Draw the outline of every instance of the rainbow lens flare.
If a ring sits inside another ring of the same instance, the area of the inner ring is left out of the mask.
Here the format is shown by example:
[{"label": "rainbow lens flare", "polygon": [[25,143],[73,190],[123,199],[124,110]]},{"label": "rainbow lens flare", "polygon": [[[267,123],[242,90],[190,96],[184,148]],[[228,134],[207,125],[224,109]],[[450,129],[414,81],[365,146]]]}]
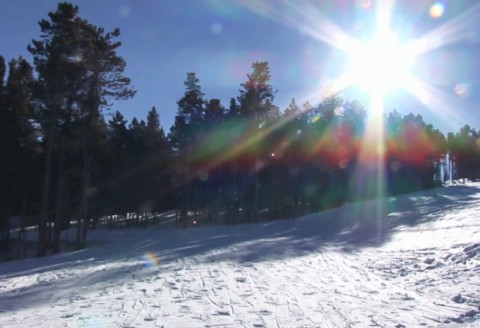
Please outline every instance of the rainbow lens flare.
[{"label": "rainbow lens flare", "polygon": [[430,7],[429,13],[432,18],[440,18],[443,14],[445,10],[444,4],[437,2]]},{"label": "rainbow lens flare", "polygon": [[143,260],[145,261],[145,265],[150,268],[153,268],[158,266],[160,262],[159,258],[153,253],[152,252],[148,252],[143,255]]}]

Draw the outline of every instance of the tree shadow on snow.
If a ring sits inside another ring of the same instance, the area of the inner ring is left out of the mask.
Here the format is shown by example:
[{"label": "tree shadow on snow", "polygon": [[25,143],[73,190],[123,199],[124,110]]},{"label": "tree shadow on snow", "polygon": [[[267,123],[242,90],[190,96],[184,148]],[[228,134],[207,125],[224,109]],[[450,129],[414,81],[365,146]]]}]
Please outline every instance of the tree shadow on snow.
[{"label": "tree shadow on snow", "polygon": [[[212,264],[227,262],[240,265],[251,262],[281,260],[319,252],[331,246],[346,252],[366,247],[378,247],[389,241],[401,227],[412,227],[427,222],[437,220],[448,214],[478,201],[479,187],[464,185],[444,188],[358,203],[347,204],[337,208],[295,219],[231,226],[212,226],[183,229],[130,229],[109,231],[110,243],[77,252],[67,253],[40,259],[33,259],[0,265],[0,284],[9,279],[20,279],[31,275],[41,280],[29,287],[0,290],[0,313],[20,310],[43,304],[56,289],[62,289],[63,301],[75,298],[76,291],[83,291],[87,294],[97,292],[109,284],[114,284],[119,281],[148,282],[152,275],[161,275],[170,271],[188,269],[197,263]],[[158,266],[148,263],[157,258]]]},{"label": "tree shadow on snow", "polygon": [[190,257],[202,262],[228,261],[245,262],[271,260],[299,256],[320,250],[329,245],[333,245],[345,251],[353,250],[365,247],[378,247],[391,240],[392,236],[402,227],[413,227],[422,223],[437,220],[449,213],[472,203],[480,190],[474,186],[463,185],[449,187],[363,202],[347,204],[337,208],[299,218],[255,224],[209,227],[185,229],[175,232],[176,240],[172,242],[171,238],[158,249],[158,255],[165,261],[171,261],[179,258]]}]

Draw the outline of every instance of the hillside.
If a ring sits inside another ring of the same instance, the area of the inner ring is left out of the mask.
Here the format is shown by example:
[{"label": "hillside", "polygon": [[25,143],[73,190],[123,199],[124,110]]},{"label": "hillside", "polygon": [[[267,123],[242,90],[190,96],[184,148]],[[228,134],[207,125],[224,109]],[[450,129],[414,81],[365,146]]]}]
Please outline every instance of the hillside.
[{"label": "hillside", "polygon": [[0,326],[75,327],[398,327],[477,326],[480,321],[480,183],[449,187],[375,201],[344,205],[339,208],[296,219],[247,225],[177,229],[160,228],[93,231],[90,235],[90,248],[82,251],[0,264]]}]

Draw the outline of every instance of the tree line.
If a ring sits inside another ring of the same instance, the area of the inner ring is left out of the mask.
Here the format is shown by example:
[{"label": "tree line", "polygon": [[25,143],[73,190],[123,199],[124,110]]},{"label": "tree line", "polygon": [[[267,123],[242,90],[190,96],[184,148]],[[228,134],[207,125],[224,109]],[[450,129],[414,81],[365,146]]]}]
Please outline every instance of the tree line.
[{"label": "tree line", "polygon": [[[334,96],[325,98],[318,104],[297,104],[294,98],[283,111],[274,104],[275,95],[268,62],[255,62],[236,96],[225,106],[218,98],[207,99],[194,71],[186,74],[184,95],[178,100],[175,120],[168,134],[162,128],[157,110],[154,106],[144,119],[133,118],[129,123],[120,112],[108,113],[112,100],[128,99],[136,94],[124,73],[126,62],[118,53],[120,30],[108,32],[78,16],[78,7],[62,2],[48,19],[40,20],[41,37],[27,45],[34,64],[21,57],[6,62],[0,55],[0,138],[2,145],[0,160],[0,246],[5,250],[11,247],[15,227],[17,256],[25,256],[27,226],[38,226],[37,256],[44,256],[50,248],[53,253],[61,251],[61,233],[72,221],[76,222],[76,248],[85,248],[88,230],[103,216],[129,212],[146,213],[176,210],[178,225],[217,223],[230,224],[292,217],[379,195],[374,192],[366,192],[359,165],[362,149],[362,137],[366,129],[367,112],[361,103]],[[480,132],[467,125],[458,132],[445,135],[417,115],[403,115],[395,111],[385,116],[383,127],[384,143],[382,152],[387,195],[434,187],[438,182],[434,178],[439,157],[448,152],[456,158],[458,177],[475,178],[480,174]]]}]

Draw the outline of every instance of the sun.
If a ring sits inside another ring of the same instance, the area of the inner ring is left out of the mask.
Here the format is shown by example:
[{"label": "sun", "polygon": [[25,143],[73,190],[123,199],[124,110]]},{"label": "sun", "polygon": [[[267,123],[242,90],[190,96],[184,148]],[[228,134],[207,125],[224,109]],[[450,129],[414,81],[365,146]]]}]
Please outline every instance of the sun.
[{"label": "sun", "polygon": [[401,43],[393,33],[385,33],[387,34],[377,35],[369,42],[361,43],[353,50],[348,54],[352,60],[349,69],[350,78],[352,85],[358,86],[363,90],[369,93],[385,95],[388,91],[405,86],[412,76],[412,69],[415,58],[415,53],[407,43]]}]

